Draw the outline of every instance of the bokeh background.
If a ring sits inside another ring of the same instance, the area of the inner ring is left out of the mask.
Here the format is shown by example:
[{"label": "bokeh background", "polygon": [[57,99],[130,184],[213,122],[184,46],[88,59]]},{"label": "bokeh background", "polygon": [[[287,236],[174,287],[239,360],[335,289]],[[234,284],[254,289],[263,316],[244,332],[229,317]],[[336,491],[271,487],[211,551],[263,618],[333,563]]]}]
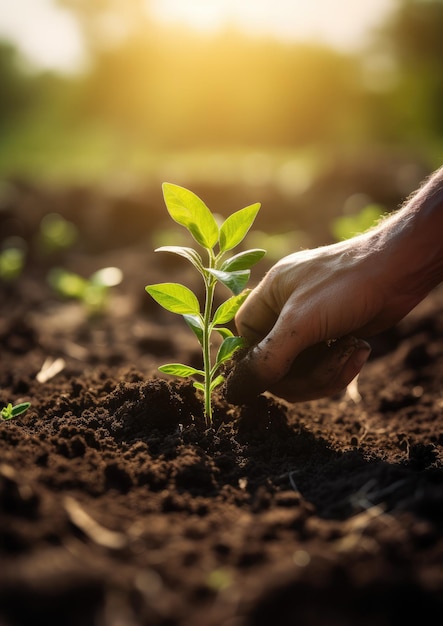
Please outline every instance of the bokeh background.
[{"label": "bokeh background", "polygon": [[[203,197],[211,209],[226,214],[258,200],[263,204],[252,243],[268,247],[271,259],[297,248],[330,242],[362,229],[380,212],[394,210],[428,173],[441,164],[443,155],[443,2],[439,0],[279,0],[17,0],[0,4],[0,204],[4,214],[20,194],[22,211],[35,211],[36,225],[45,211],[64,214],[92,237],[92,248],[133,244],[149,231],[167,229],[160,182],[167,181],[187,186]],[[3,220],[3,237],[17,234],[17,220]]]}]

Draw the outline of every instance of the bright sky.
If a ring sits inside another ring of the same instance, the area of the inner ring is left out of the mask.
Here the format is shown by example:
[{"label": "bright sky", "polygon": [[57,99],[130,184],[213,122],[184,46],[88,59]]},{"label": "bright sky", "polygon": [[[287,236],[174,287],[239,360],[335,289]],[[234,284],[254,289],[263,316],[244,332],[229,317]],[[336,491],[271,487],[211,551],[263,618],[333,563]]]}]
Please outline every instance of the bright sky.
[{"label": "bright sky", "polygon": [[23,56],[38,66],[73,71],[84,61],[82,38],[76,23],[69,12],[55,5],[54,0],[0,0],[0,38],[11,40],[22,50]]},{"label": "bright sky", "polygon": [[222,23],[234,24],[256,33],[269,33],[290,41],[302,39],[317,40],[347,49],[358,46],[368,30],[381,21],[389,12],[395,4],[394,0],[210,0],[148,0],[152,12],[164,21],[180,21],[202,29],[215,29]]},{"label": "bright sky", "polygon": [[[344,49],[352,49],[360,45],[370,29],[380,23],[395,5],[396,0],[147,0],[152,16],[165,23],[180,22],[204,31],[212,31],[223,25],[231,24],[250,32],[275,35],[288,41],[300,40],[315,40]],[[75,21],[69,12],[55,5],[54,0],[5,0],[0,3],[0,37],[12,40],[19,46],[25,57],[39,66],[72,71],[80,67],[84,60],[81,33]]]}]

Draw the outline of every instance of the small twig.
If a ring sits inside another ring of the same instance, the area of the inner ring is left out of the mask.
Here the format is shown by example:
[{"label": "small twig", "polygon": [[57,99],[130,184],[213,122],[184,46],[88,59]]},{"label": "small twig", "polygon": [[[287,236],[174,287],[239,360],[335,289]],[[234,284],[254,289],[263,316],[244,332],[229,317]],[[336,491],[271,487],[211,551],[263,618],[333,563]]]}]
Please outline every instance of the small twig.
[{"label": "small twig", "polygon": [[65,368],[66,364],[65,360],[62,358],[57,358],[47,357],[44,362],[40,370],[36,376],[36,380],[40,383],[45,383],[54,377],[59,373]]},{"label": "small twig", "polygon": [[360,403],[362,399],[362,397],[358,389],[358,376],[356,376],[348,385],[346,389],[346,397],[347,397],[356,404]]},{"label": "small twig", "polygon": [[288,478],[289,476],[289,481],[293,490],[297,492],[299,492],[299,489],[293,478],[294,475],[300,473],[300,470],[295,470],[290,472],[289,471]]},{"label": "small twig", "polygon": [[69,496],[64,499],[64,506],[71,522],[95,543],[103,547],[113,549],[120,549],[126,546],[128,542],[127,538],[124,534],[110,530],[102,526],[91,517],[76,500]]},{"label": "small twig", "polygon": [[404,484],[408,480],[406,479],[401,479],[397,481],[378,491],[370,493],[368,493],[368,497],[377,497],[377,499],[379,499],[395,491],[399,486]]}]

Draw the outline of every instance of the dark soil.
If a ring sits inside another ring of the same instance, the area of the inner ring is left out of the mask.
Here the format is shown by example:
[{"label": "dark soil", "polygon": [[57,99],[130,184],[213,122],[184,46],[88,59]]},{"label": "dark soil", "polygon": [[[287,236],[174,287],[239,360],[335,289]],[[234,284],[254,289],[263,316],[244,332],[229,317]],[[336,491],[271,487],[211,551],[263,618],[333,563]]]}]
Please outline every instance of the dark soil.
[{"label": "dark soil", "polygon": [[[199,358],[194,339],[181,320],[163,312],[143,291],[146,284],[168,279],[192,281],[181,262],[152,255],[149,242],[91,253],[87,242],[56,258],[40,256],[32,242],[33,226],[25,222],[21,233],[29,242],[29,262],[20,281],[0,287],[0,403],[29,401],[33,404],[26,414],[0,425],[0,626],[271,626],[389,626],[410,622],[437,623],[443,607],[443,290],[436,290],[396,328],[373,340],[373,354],[355,387],[338,397],[288,406],[275,398],[265,396],[240,409],[217,397],[213,429],[205,429],[201,404],[191,385],[159,377],[157,365],[172,360],[195,364]],[[56,262],[85,275],[106,265],[120,265],[126,278],[112,293],[106,314],[91,318],[80,303],[58,300],[45,283],[46,270]],[[61,371],[41,383],[45,360],[63,359]]]}]

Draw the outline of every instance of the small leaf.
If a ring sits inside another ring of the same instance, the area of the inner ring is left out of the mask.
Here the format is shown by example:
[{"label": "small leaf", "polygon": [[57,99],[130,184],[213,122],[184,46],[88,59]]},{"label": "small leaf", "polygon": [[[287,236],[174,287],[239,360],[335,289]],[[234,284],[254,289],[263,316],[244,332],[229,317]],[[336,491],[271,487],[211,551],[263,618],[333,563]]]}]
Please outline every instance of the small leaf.
[{"label": "small leaf", "polygon": [[21,403],[14,406],[11,411],[11,417],[15,417],[23,413],[27,410],[28,410],[32,403],[26,402],[25,403]]},{"label": "small leaf", "polygon": [[160,284],[149,285],[144,288],[154,299],[157,302],[167,310],[179,314],[184,314],[199,315],[200,311],[200,306],[196,297],[190,289],[177,283],[158,283]]},{"label": "small leaf", "polygon": [[244,346],[246,342],[243,337],[235,336],[227,337],[222,343],[218,351],[216,359],[216,366],[220,365],[224,362],[231,358],[235,351]]},{"label": "small leaf", "polygon": [[49,271],[48,277],[48,281],[52,288],[56,290],[59,295],[68,298],[75,298],[82,299],[88,284],[88,281],[75,273],[66,270],[62,268],[54,268]]},{"label": "small leaf", "polygon": [[189,230],[191,234],[198,243],[204,247],[212,249],[217,242],[219,237],[219,231],[217,223],[214,217],[204,202],[194,193],[180,186],[168,183],[163,183],[163,194],[167,209],[172,219]]},{"label": "small leaf", "polygon": [[187,314],[183,316],[186,322],[198,339],[199,343],[202,344],[203,342],[203,324],[201,319],[199,316]]},{"label": "small leaf", "polygon": [[210,268],[206,268],[206,271],[212,275],[220,282],[230,289],[236,296],[241,293],[245,287],[249,279],[250,275],[250,270],[244,270],[231,272],[227,272]]},{"label": "small leaf", "polygon": [[221,327],[219,328],[214,328],[213,330],[217,332],[221,335],[223,339],[226,339],[228,337],[232,337],[235,335],[234,334],[230,329]]},{"label": "small leaf", "polygon": [[211,383],[210,388],[211,392],[218,386],[223,383],[225,379],[224,376],[220,375],[219,374]]},{"label": "small leaf", "polygon": [[241,305],[249,294],[251,290],[247,290],[238,295],[233,296],[219,306],[215,313],[212,323],[212,327],[218,324],[223,324],[228,322],[232,320],[237,312]]},{"label": "small leaf", "polygon": [[199,390],[204,392],[204,384],[200,382],[196,381],[194,381],[193,384],[194,387]]},{"label": "small leaf", "polygon": [[203,265],[202,260],[198,252],[193,249],[189,247],[179,246],[163,246],[156,249],[155,252],[167,252],[181,256],[189,260],[196,269],[201,272],[203,269]]},{"label": "small leaf", "polygon": [[177,376],[185,378],[195,375],[200,375],[204,376],[204,372],[193,367],[185,365],[178,363],[171,363],[163,365],[158,368],[161,372],[168,374]]},{"label": "small leaf", "polygon": [[3,420],[8,420],[12,418],[12,411],[13,407],[11,403],[8,403],[8,405],[2,408],[1,412],[1,416]]},{"label": "small leaf", "polygon": [[224,252],[233,248],[239,244],[243,239],[252,225],[261,205],[256,203],[234,213],[225,220],[220,229],[220,251]]},{"label": "small leaf", "polygon": [[223,271],[233,271],[249,269],[259,261],[261,260],[266,253],[266,250],[262,249],[251,249],[237,254],[224,261],[220,269]]}]

